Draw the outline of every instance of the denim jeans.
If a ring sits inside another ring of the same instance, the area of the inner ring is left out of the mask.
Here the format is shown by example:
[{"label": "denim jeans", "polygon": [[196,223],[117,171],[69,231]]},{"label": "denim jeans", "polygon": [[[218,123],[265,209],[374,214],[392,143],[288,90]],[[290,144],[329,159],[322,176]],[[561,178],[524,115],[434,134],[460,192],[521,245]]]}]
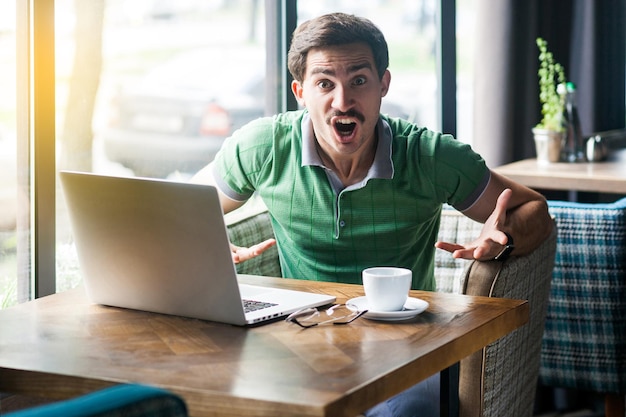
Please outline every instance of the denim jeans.
[{"label": "denim jeans", "polygon": [[371,408],[364,413],[365,417],[436,417],[440,416],[440,374],[438,373],[393,397]]}]

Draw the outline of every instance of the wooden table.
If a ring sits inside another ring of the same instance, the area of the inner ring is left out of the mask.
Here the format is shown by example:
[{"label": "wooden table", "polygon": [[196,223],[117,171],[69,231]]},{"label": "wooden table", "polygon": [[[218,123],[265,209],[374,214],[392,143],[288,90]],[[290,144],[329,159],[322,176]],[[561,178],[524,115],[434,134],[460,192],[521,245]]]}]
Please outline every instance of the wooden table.
[{"label": "wooden table", "polygon": [[[81,288],[42,298],[0,311],[0,392],[64,399],[118,383],[137,382],[163,387],[181,395],[185,400],[192,416],[355,416],[379,402],[452,365],[491,342],[522,325],[528,320],[529,308],[526,301],[499,299],[417,291],[411,294],[430,302],[428,310],[410,321],[391,323],[360,319],[346,326],[323,326],[303,330],[282,320],[256,327],[244,328],[204,321],[89,304]],[[335,294],[340,302],[363,294],[362,286],[260,277],[241,276],[243,282]]]},{"label": "wooden table", "polygon": [[559,162],[559,163],[539,164],[535,158],[515,162],[495,168],[494,171],[531,188],[551,190],[563,190],[626,194],[626,161],[619,156],[604,162],[572,163]]}]

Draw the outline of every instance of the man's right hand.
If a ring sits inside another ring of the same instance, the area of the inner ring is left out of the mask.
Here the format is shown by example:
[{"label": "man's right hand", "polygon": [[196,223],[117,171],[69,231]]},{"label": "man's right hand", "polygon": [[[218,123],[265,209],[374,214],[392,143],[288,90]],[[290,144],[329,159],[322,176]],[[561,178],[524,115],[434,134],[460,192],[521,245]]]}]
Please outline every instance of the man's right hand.
[{"label": "man's right hand", "polygon": [[272,238],[252,246],[248,248],[236,246],[237,245],[230,244],[232,257],[235,264],[238,264],[245,261],[253,258],[262,254],[263,252],[276,244],[276,240]]}]

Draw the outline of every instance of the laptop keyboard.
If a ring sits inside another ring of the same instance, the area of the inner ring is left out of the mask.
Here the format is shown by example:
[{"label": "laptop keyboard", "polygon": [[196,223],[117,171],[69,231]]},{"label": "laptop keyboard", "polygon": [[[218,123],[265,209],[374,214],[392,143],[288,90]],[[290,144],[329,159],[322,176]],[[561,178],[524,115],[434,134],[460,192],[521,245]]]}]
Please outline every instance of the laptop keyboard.
[{"label": "laptop keyboard", "polygon": [[243,299],[243,304],[245,313],[246,313],[259,310],[278,305],[275,303],[257,301],[253,300]]}]

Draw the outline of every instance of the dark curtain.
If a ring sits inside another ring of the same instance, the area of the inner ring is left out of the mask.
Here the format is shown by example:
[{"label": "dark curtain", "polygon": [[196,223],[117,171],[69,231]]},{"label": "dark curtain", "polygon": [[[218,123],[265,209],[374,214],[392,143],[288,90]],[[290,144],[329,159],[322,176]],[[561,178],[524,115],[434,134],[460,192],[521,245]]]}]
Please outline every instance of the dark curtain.
[{"label": "dark curtain", "polygon": [[538,51],[535,41],[537,37],[545,38],[557,61],[564,65],[567,79],[577,84],[579,109],[583,134],[587,136],[594,132],[623,128],[626,120],[626,76],[625,67],[626,43],[625,18],[626,2],[622,0],[477,0],[476,59],[474,93],[474,147],[486,160],[491,167],[536,156],[531,129],[540,121],[540,106],[538,98]]}]

